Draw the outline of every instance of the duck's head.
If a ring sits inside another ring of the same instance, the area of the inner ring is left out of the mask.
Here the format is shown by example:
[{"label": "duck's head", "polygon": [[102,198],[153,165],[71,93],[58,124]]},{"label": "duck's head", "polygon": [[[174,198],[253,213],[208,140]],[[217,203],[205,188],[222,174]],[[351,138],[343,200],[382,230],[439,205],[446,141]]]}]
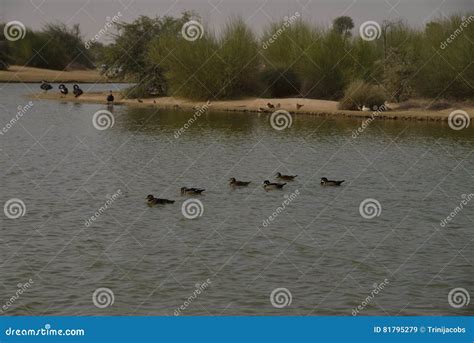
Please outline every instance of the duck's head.
[{"label": "duck's head", "polygon": [[269,180],[265,180],[263,183],[266,185],[270,184],[270,181]]},{"label": "duck's head", "polygon": [[78,89],[80,87],[76,84],[74,84],[73,87],[74,89]]},{"label": "duck's head", "polygon": [[277,177],[281,177],[282,174],[279,172],[278,172],[274,175]]},{"label": "duck's head", "polygon": [[231,182],[236,182],[236,179],[233,177],[228,180]]},{"label": "duck's head", "polygon": [[321,182],[326,182],[329,180],[325,177],[322,177],[321,180]]},{"label": "duck's head", "polygon": [[147,198],[146,196],[147,200],[153,200],[154,198],[154,196],[150,194],[149,196],[148,194]]}]

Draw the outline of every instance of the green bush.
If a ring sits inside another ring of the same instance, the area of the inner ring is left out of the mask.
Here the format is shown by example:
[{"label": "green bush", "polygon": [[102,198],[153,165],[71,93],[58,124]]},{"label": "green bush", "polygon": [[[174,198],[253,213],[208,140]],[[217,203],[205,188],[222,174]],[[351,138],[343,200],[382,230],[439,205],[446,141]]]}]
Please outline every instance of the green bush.
[{"label": "green bush", "polygon": [[386,93],[382,87],[376,85],[372,85],[364,82],[360,80],[358,80],[351,83],[350,84],[345,91],[343,97],[339,103],[339,108],[346,110],[360,110],[364,107],[370,108],[371,110],[375,110],[384,104],[387,98]]},{"label": "green bush", "polygon": [[265,89],[264,94],[266,96],[280,98],[286,97],[290,97],[298,95],[301,87],[298,76],[292,69],[288,69],[284,67],[277,67],[273,68],[269,68],[265,69],[262,73],[262,77],[263,85]]}]

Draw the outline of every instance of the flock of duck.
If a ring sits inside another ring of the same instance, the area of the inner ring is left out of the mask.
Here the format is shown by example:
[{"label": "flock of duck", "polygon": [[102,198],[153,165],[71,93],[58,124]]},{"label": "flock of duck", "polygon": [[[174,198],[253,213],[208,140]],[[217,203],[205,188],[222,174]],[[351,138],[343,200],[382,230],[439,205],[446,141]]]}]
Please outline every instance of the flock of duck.
[{"label": "flock of duck", "polygon": [[[173,204],[176,200],[172,200],[160,198],[156,198],[151,194],[146,197],[147,204],[151,206],[159,204]],[[271,182],[268,180],[263,181],[263,188],[267,191],[281,189],[288,183],[286,182],[283,183],[279,182]],[[206,190],[201,188],[194,188],[182,187],[180,191],[181,191],[181,195],[200,195]],[[330,180],[325,177],[322,177],[320,183],[323,186],[339,186],[346,180]],[[247,187],[252,181],[240,181],[233,177],[229,179],[229,185],[232,187]],[[298,175],[284,175],[279,172],[277,172],[275,176],[278,180],[287,181],[293,181]]]}]

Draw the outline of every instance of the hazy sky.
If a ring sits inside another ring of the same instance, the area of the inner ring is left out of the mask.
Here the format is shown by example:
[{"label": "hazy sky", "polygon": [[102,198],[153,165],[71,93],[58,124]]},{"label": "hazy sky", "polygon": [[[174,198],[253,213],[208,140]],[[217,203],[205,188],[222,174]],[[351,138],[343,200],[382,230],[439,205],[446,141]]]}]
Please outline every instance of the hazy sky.
[{"label": "hazy sky", "polygon": [[272,19],[277,19],[299,12],[304,19],[324,25],[329,26],[333,18],[342,15],[351,16],[354,20],[356,27],[365,21],[370,20],[381,22],[385,19],[403,19],[411,25],[422,26],[428,21],[454,13],[474,11],[474,0],[153,0],[14,0],[0,0],[0,21],[6,22],[14,20],[19,20],[28,27],[41,28],[45,23],[53,21],[61,21],[69,24],[80,23],[82,31],[86,38],[93,37],[104,25],[107,17],[112,17],[120,12],[124,21],[131,21],[141,15],[156,16],[169,15],[176,16],[185,10],[194,10],[213,28],[218,31],[231,16],[242,16],[257,33]]}]

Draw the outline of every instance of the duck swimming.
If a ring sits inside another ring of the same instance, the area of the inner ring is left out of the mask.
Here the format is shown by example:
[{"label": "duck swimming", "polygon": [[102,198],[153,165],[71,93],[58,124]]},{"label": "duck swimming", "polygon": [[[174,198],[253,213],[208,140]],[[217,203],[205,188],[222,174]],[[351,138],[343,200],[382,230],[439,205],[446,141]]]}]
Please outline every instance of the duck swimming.
[{"label": "duck swimming", "polygon": [[152,195],[148,195],[146,199],[147,199],[147,203],[148,205],[165,204],[172,204],[176,201],[172,200],[156,198]]},{"label": "duck swimming", "polygon": [[43,80],[41,85],[40,88],[46,92],[49,90],[51,90],[53,87],[49,83],[44,80]]},{"label": "duck swimming", "polygon": [[59,87],[58,87],[62,95],[67,95],[68,93],[68,89],[64,84],[60,84]]},{"label": "duck swimming", "polygon": [[281,180],[292,181],[299,175],[283,175],[279,172],[277,172],[275,176],[277,176],[275,177]]},{"label": "duck swimming", "polygon": [[230,183],[228,183],[232,186],[237,187],[243,187],[247,186],[252,182],[238,181],[233,176],[230,180],[229,178]]},{"label": "duck swimming", "polygon": [[282,189],[285,184],[286,186],[286,183],[272,183],[268,180],[265,180],[264,183],[263,187],[265,190],[278,189]]},{"label": "duck swimming", "polygon": [[83,92],[76,83],[75,85],[74,83],[73,88],[73,94],[74,94],[76,98],[83,94]]},{"label": "duck swimming", "polygon": [[322,177],[321,180],[321,185],[326,186],[340,186],[346,180],[337,181],[333,180],[329,180],[325,177]]},{"label": "duck swimming", "polygon": [[204,189],[192,188],[182,187],[181,190],[181,194],[184,195],[199,195],[206,190]]}]

